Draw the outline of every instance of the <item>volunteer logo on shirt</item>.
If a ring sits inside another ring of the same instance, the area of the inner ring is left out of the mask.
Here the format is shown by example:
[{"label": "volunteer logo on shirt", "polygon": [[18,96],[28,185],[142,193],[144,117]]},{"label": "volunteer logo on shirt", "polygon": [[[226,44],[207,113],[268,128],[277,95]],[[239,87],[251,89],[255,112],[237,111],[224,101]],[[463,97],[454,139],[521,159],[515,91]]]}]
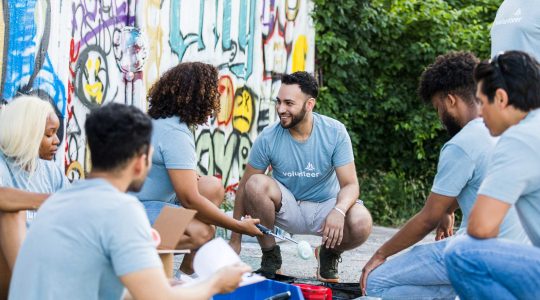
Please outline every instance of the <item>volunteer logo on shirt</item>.
[{"label": "volunteer logo on shirt", "polygon": [[319,172],[315,172],[315,168],[314,166],[310,161],[305,168],[305,171],[282,172],[283,176],[288,177],[311,177],[315,178],[320,176]]},{"label": "volunteer logo on shirt", "polygon": [[494,26],[511,24],[520,23],[522,19],[522,12],[521,8],[517,8],[511,16],[509,12],[501,17],[495,19]]}]

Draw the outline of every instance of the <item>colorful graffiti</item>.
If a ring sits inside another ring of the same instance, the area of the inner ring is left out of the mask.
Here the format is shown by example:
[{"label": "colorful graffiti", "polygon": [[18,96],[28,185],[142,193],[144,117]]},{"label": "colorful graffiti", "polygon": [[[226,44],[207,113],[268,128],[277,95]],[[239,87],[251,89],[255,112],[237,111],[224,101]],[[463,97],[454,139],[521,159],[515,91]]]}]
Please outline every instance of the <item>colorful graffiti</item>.
[{"label": "colorful graffiti", "polygon": [[[164,71],[182,61],[201,61],[214,64],[220,72],[219,86],[221,111],[195,132],[199,173],[219,176],[232,195],[244,170],[253,141],[262,130],[276,119],[273,100],[277,94],[281,74],[301,70],[314,71],[314,27],[309,15],[313,4],[307,0],[150,0],[145,1],[127,0],[30,0],[26,1],[2,0],[0,4],[0,95],[8,102],[19,94],[37,94],[54,104],[63,122],[62,143],[63,153],[57,154],[71,180],[82,179],[91,167],[85,139],[83,124],[90,109],[115,101],[147,109],[146,92]],[[147,41],[147,49],[142,49],[143,39]]]}]

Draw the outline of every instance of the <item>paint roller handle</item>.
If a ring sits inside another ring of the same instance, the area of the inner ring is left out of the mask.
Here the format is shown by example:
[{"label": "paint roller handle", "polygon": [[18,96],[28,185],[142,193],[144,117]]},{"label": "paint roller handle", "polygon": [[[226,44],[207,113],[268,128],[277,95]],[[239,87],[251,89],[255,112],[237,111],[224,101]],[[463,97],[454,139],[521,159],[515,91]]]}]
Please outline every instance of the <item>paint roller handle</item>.
[{"label": "paint roller handle", "polygon": [[272,230],[271,230],[260,224],[255,224],[255,225],[262,233],[267,235],[273,233]]},{"label": "paint roller handle", "polygon": [[283,300],[290,299],[290,298],[292,294],[290,291],[285,291],[287,292],[280,293],[270,297],[269,297],[264,300]]}]

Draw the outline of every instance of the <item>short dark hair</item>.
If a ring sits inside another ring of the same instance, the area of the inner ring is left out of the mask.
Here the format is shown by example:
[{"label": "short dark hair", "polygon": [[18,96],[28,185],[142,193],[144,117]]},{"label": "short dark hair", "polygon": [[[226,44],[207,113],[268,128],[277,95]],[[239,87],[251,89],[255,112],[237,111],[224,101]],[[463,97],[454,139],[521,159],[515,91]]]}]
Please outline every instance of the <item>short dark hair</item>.
[{"label": "short dark hair", "polygon": [[298,71],[291,74],[284,74],[281,78],[281,84],[292,85],[297,84],[300,88],[303,93],[311,97],[316,99],[318,97],[319,89],[318,84],[315,78],[310,74],[306,72],[302,71]]},{"label": "short dark hair", "polygon": [[177,116],[189,126],[199,125],[207,122],[209,116],[213,113],[218,113],[220,109],[218,86],[218,73],[217,68],[209,64],[198,62],[183,62],[172,68],[163,74],[159,80],[150,88],[148,95],[149,107],[148,114],[155,119]]},{"label": "short dark hair", "polygon": [[425,103],[430,104],[434,95],[441,93],[448,93],[458,95],[467,103],[471,105],[477,102],[475,94],[476,86],[473,77],[473,71],[479,60],[473,53],[461,51],[459,52],[450,52],[444,55],[438,56],[433,64],[429,65],[423,72],[420,78],[419,86],[417,91],[419,96]]},{"label": "short dark hair", "polygon": [[148,152],[151,140],[152,124],[150,117],[134,106],[129,106],[117,103],[111,103],[91,111],[85,122],[85,130],[91,154],[92,168],[97,170],[106,171],[121,169],[134,157]]},{"label": "short dark hair", "polygon": [[508,95],[508,100],[509,104],[522,111],[526,112],[536,108],[540,107],[540,66],[537,60],[527,53],[520,51],[509,51],[496,55],[492,60],[485,60],[478,65],[474,72],[474,79],[478,82],[483,82],[481,92],[487,96],[489,103],[493,103],[495,94],[497,89],[504,89]]}]

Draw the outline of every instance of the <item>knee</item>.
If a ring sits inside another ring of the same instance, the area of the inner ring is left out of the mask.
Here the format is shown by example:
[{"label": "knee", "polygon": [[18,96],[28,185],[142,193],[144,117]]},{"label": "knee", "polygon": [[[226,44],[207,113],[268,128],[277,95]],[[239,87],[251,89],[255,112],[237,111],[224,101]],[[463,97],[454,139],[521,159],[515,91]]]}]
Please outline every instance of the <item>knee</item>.
[{"label": "knee", "polygon": [[361,237],[365,241],[371,233],[373,224],[371,215],[367,209],[363,205],[358,208],[358,212],[353,215],[349,216],[349,225],[352,230],[356,236]]},{"label": "knee", "polygon": [[251,201],[251,197],[256,199],[258,197],[252,197],[262,193],[267,193],[269,189],[269,177],[263,174],[255,174],[250,177],[246,183],[245,188],[245,192],[248,197]]},{"label": "knee", "polygon": [[199,227],[196,234],[192,236],[192,243],[194,244],[195,248],[198,248],[214,238],[215,232],[215,226],[211,225],[206,225]]},{"label": "knee", "polygon": [[369,275],[367,279],[366,286],[366,294],[369,296],[378,297],[382,297],[385,288],[387,288],[381,283],[383,282],[379,277],[380,275],[375,268]]},{"label": "knee", "polygon": [[200,178],[200,183],[202,186],[201,191],[207,198],[213,202],[218,206],[224,201],[225,190],[220,179],[216,177],[212,176],[204,176]]},{"label": "knee", "polygon": [[448,243],[444,250],[444,259],[446,267],[449,272],[454,271],[460,268],[459,266],[463,264],[465,259],[468,255],[465,251],[472,249],[474,241],[472,238],[466,235],[462,235],[454,238]]}]

